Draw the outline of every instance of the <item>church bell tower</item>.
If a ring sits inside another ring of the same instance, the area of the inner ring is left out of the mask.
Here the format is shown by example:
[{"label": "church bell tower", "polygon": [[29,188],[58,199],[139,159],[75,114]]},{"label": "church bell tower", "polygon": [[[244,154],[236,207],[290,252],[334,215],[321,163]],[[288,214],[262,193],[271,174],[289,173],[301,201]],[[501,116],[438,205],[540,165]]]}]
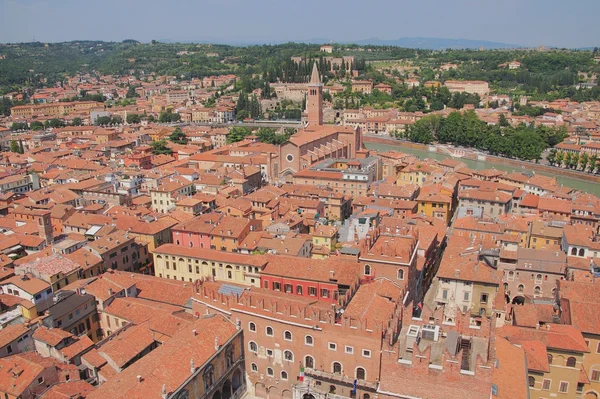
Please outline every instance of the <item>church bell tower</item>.
[{"label": "church bell tower", "polygon": [[323,125],[323,110],[322,106],[323,96],[323,85],[321,82],[316,62],[314,63],[310,81],[308,85],[307,108],[309,125]]}]

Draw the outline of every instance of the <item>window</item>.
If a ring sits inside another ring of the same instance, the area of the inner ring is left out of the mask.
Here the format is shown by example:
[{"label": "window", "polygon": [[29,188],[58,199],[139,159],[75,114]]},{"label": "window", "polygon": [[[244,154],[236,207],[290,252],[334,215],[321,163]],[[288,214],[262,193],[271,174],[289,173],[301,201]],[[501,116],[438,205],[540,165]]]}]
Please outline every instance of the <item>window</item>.
[{"label": "window", "polygon": [[284,351],[284,360],[292,362],[294,360],[294,356],[292,352],[288,350]]},{"label": "window", "polygon": [[523,293],[524,289],[524,287],[521,283],[518,287],[518,291],[519,293]]},{"label": "window", "polygon": [[249,351],[252,352],[257,353],[258,349],[257,344],[255,342],[251,341],[249,343]]},{"label": "window", "polygon": [[553,358],[554,357],[550,354],[547,354],[547,359],[549,364],[552,364]]},{"label": "window", "polygon": [[273,357],[273,350],[271,349],[266,349],[266,353],[268,357]]},{"label": "window", "polygon": [[314,345],[314,341],[312,336],[308,335],[306,335],[305,338],[305,345],[312,346]]},{"label": "window", "polygon": [[275,376],[274,375],[273,369],[269,367],[268,369],[267,367],[267,375],[271,377]]},{"label": "window", "polygon": [[311,356],[307,356],[305,357],[304,366],[307,368],[314,368],[314,360]]},{"label": "window", "polygon": [[567,393],[568,391],[569,382],[561,381],[559,387],[559,392],[562,393]]},{"label": "window", "polygon": [[282,290],[281,289],[281,284],[278,282],[273,282],[273,290],[278,291]]},{"label": "window", "polygon": [[397,279],[400,280],[404,280],[404,271],[403,269],[399,269],[397,272]]},{"label": "window", "polygon": [[292,333],[289,331],[285,331],[284,334],[284,339],[288,341],[292,341]]},{"label": "window", "polygon": [[256,332],[256,324],[254,322],[250,322],[249,325],[249,331]]},{"label": "window", "polygon": [[542,386],[542,390],[550,390],[551,388],[551,380],[549,379],[544,379],[543,382]]},{"label": "window", "polygon": [[483,304],[487,304],[488,300],[488,294],[486,293],[482,293],[480,299],[480,303]]},{"label": "window", "polygon": [[284,287],[284,292],[287,293],[292,293],[293,291],[292,285],[290,284],[285,284]]},{"label": "window", "polygon": [[534,289],[534,294],[536,295],[540,295],[541,293],[541,288],[538,286],[537,285]]},{"label": "window", "polygon": [[264,281],[264,284],[263,285],[265,289],[269,289],[269,281]]},{"label": "window", "polygon": [[356,379],[359,380],[366,380],[366,372],[364,368],[360,367],[359,366],[356,370]]},{"label": "window", "polygon": [[317,289],[314,287],[309,287],[308,292],[310,296],[316,296],[317,294]]},{"label": "window", "polygon": [[288,379],[288,375],[287,372],[283,371],[281,373],[281,378],[282,380],[286,380]]},{"label": "window", "polygon": [[329,290],[327,289],[321,289],[321,297],[324,298],[328,298],[329,296]]},{"label": "window", "polygon": [[267,327],[266,328],[266,335],[269,336],[273,336],[274,334],[273,328],[269,326]]},{"label": "window", "polygon": [[251,363],[251,371],[254,372],[258,372],[258,367],[255,363]]},{"label": "window", "polygon": [[566,366],[569,367],[576,367],[576,358],[574,357],[570,357],[567,359]]},{"label": "window", "polygon": [[364,275],[365,275],[369,276],[371,273],[371,269],[370,265],[365,265],[364,270]]},{"label": "window", "polygon": [[592,370],[591,373],[591,378],[589,378],[593,381],[598,382],[600,381],[600,370]]},{"label": "window", "polygon": [[370,358],[371,356],[371,351],[369,350],[363,349],[362,354],[363,358],[364,357]]},{"label": "window", "polygon": [[529,376],[528,379],[529,388],[530,387],[534,387],[535,385],[535,378],[533,376]]},{"label": "window", "polygon": [[354,352],[354,350],[352,346],[345,346],[345,353],[348,354],[353,354]]},{"label": "window", "polygon": [[298,295],[302,295],[303,293],[302,286],[298,285],[296,288],[296,294]]},{"label": "window", "polygon": [[445,301],[448,297],[448,290],[446,289],[445,288],[442,292],[442,297]]},{"label": "window", "polygon": [[468,292],[464,292],[464,301],[469,301],[469,297],[470,293]]},{"label": "window", "polygon": [[341,374],[342,372],[342,367],[341,363],[337,362],[334,362],[332,365],[332,370],[334,374]]},{"label": "window", "polygon": [[333,351],[337,350],[337,344],[335,343],[329,342],[328,346],[329,350],[333,350]]}]

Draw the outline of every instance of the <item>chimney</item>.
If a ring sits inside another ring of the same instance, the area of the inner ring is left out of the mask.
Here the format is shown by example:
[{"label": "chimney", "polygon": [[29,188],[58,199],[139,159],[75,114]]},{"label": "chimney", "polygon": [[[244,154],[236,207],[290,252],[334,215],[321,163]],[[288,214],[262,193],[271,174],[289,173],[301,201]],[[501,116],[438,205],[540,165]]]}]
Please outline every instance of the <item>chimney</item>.
[{"label": "chimney", "polygon": [[144,380],[143,379],[141,375],[137,375],[137,378],[136,376],[138,383],[140,383]]},{"label": "chimney", "polygon": [[161,395],[162,399],[167,399],[168,395],[167,396],[166,384],[163,384],[162,387],[161,391]]},{"label": "chimney", "polygon": [[220,346],[219,345],[218,337],[216,335],[215,338],[215,350],[218,351]]},{"label": "chimney", "polygon": [[197,334],[197,330],[195,329],[192,331],[194,336],[198,335]]},{"label": "chimney", "polygon": [[108,288],[108,295],[111,296],[113,295],[113,291],[112,288]]},{"label": "chimney", "polygon": [[190,372],[193,374],[195,371],[195,366],[194,361],[192,358],[190,361]]}]

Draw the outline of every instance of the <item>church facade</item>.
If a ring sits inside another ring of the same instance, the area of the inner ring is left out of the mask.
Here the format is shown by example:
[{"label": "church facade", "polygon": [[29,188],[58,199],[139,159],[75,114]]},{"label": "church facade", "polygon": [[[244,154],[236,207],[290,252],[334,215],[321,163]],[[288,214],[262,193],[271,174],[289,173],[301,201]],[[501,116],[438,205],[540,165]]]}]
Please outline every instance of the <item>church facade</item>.
[{"label": "church facade", "polygon": [[291,137],[289,141],[279,147],[279,154],[273,165],[273,176],[278,176],[283,179],[297,172],[325,159],[337,158],[356,159],[356,151],[362,149],[362,137],[360,128],[332,125],[323,125],[323,89],[316,63],[315,62],[307,92],[307,100],[308,124]]}]

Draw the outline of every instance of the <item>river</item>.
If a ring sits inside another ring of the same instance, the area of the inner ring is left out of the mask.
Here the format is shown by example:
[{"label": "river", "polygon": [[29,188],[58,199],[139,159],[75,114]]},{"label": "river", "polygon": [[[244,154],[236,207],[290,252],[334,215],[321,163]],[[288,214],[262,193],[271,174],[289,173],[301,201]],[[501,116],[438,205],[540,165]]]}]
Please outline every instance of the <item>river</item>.
[{"label": "river", "polygon": [[[365,146],[369,149],[373,149],[382,152],[388,151],[392,150],[414,155],[420,159],[424,159],[428,158],[438,160],[442,160],[452,158],[448,155],[437,152],[431,152],[410,147],[403,146],[401,142],[397,144],[388,144],[369,142],[364,142]],[[548,173],[540,172],[535,172],[543,175],[556,177],[559,184],[570,187],[599,196],[600,196],[600,184],[582,179],[578,179],[569,177],[552,175]],[[459,159],[463,162],[470,168],[476,170],[495,168],[496,169],[509,172],[518,171],[515,167],[487,161],[479,161],[468,159]]]}]

